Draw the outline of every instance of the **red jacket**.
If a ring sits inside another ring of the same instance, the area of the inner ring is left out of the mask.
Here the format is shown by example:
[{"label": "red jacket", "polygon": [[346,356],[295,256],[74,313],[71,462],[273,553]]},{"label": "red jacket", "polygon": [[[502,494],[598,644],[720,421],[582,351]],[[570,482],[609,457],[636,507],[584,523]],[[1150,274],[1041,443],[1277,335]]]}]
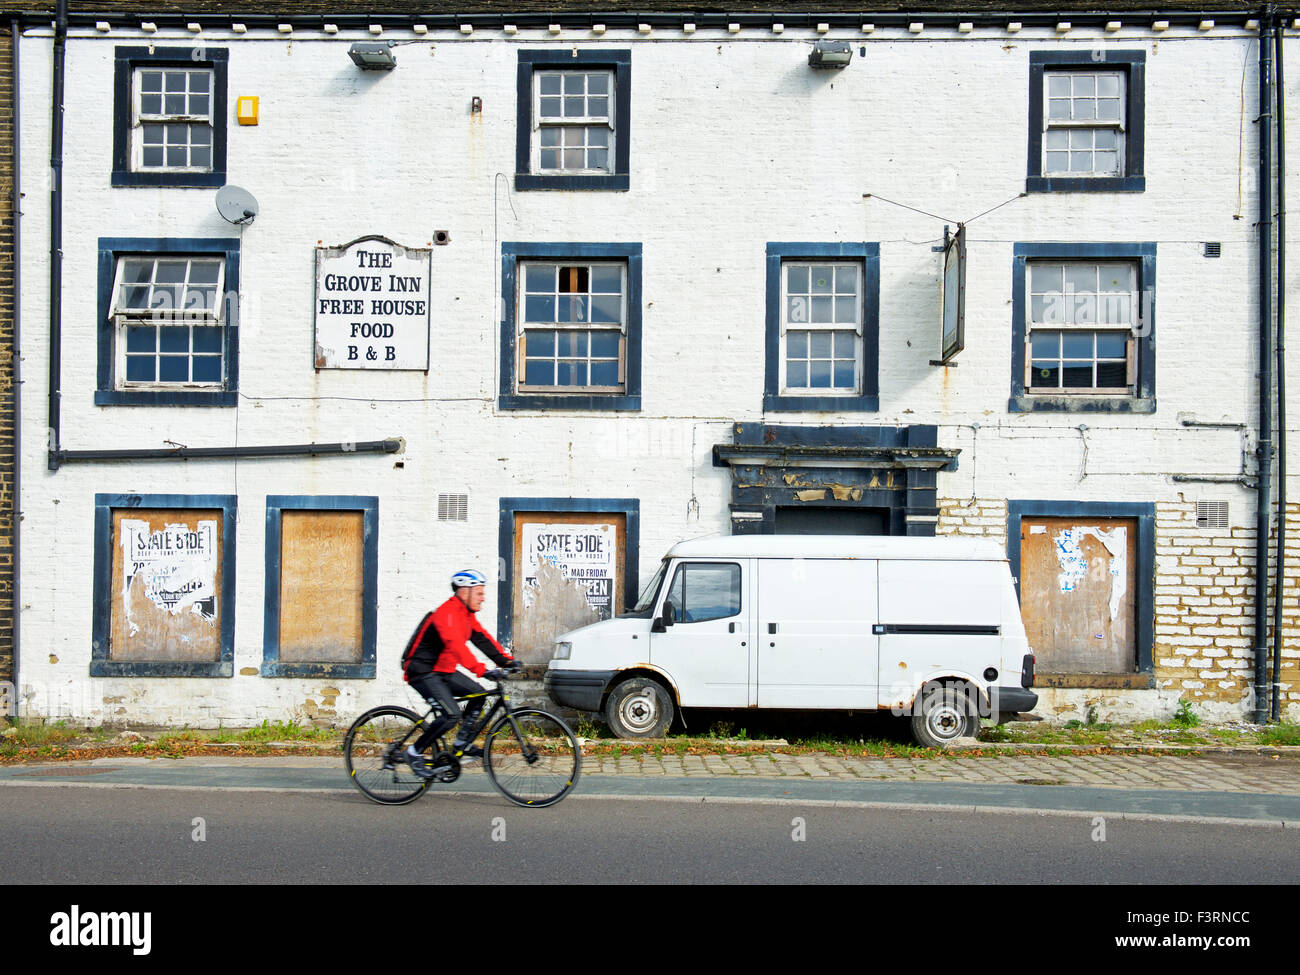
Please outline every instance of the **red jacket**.
[{"label": "red jacket", "polygon": [[514,659],[479,623],[476,617],[459,598],[454,595],[432,612],[427,614],[414,635],[405,656],[404,679],[410,681],[432,673],[453,674],[459,664],[481,678],[488,668],[466,647],[467,640],[500,666],[506,666]]}]

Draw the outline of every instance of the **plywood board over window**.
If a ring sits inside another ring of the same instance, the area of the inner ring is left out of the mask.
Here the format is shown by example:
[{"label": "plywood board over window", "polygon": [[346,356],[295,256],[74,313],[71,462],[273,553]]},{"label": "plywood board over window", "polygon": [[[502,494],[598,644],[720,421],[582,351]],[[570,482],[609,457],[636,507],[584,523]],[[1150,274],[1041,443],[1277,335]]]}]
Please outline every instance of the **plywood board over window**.
[{"label": "plywood board over window", "polygon": [[378,543],[378,498],[366,496],[302,496],[272,495],[267,497],[266,528],[266,596],[264,619],[262,677],[374,678],[376,674]]},{"label": "plywood board over window", "polygon": [[1136,672],[1138,659],[1136,632],[1138,529],[1136,519],[1025,516],[1020,523],[1020,585],[1021,609],[1030,645],[1035,651],[1039,674],[1123,674]]},{"label": "plywood board over window", "polygon": [[106,656],[109,661],[215,662],[221,660],[223,604],[223,510],[166,508],[158,509],[113,509],[111,520],[111,569],[109,643]]},{"label": "plywood board over window", "polygon": [[624,580],[626,557],[626,517],[621,514],[547,511],[514,513],[513,645],[517,656],[527,665],[544,665],[550,658],[554,638],[566,631],[618,615],[624,604]]},{"label": "plywood board over window", "polygon": [[281,526],[280,632],[280,659],[285,662],[361,662],[363,646],[364,550],[364,520],[362,511],[283,511]]}]

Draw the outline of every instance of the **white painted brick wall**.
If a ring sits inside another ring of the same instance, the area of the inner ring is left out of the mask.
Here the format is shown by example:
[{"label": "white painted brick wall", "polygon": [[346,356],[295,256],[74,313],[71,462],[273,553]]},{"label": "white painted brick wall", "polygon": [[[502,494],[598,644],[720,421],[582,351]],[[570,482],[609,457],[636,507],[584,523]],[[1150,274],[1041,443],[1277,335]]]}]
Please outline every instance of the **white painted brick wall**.
[{"label": "white painted brick wall", "polygon": [[[812,32],[790,29],[778,38],[766,32],[637,35],[612,31],[600,42],[487,32],[400,45],[393,73],[360,73],[346,57],[353,36],[205,35],[205,43],[230,50],[229,179],[257,195],[261,216],[240,232],[216,215],[211,189],[110,188],[113,48],[150,42],[128,32],[71,38],[67,54],[62,391],[65,449],[406,439],[405,454],[260,461],[69,465],[52,475],[45,470],[51,40],[47,30],[22,39],[23,509],[21,677],[35,711],[124,720],[227,725],[332,710],[341,718],[400,692],[395,658],[421,611],[444,597],[447,574],[464,564],[497,564],[497,500],[504,495],[639,498],[642,579],[674,540],[728,529],[729,472],[711,466],[711,445],[729,440],[732,421],[866,425],[939,424],[939,445],[962,449],[959,470],[939,477],[940,498],[1059,498],[1083,501],[1230,501],[1233,525],[1253,525],[1253,495],[1236,486],[1171,484],[1168,473],[1237,474],[1244,444],[1237,431],[1184,428],[1178,415],[1255,425],[1254,40],[1237,31],[1146,33],[980,31],[970,38],[878,30],[842,72],[812,72],[805,63]],[[89,679],[94,493],[235,493],[239,500],[234,679]],[[1157,241],[1157,414],[1008,414],[1013,243],[1051,241]],[[498,411],[500,241],[638,241],[644,246],[643,410],[637,415]],[[242,293],[238,408],[94,407],[97,237],[240,236]],[[1096,49],[1146,50],[1146,192],[1138,194],[1032,194],[970,225],[966,347],[955,369],[936,369],[941,221],[886,204],[879,197],[964,220],[1024,190],[1029,51]],[[262,657],[264,518],[266,494],[369,494],[380,497],[379,675],[375,682],[252,677]],[[880,242],[880,412],[762,415],[766,241]],[[630,192],[513,192],[517,50],[574,45],[632,49]],[[430,373],[317,373],[311,368],[313,248],[376,233],[419,247],[447,228],[453,243],[434,249]],[[439,491],[469,492],[469,522],[437,523],[435,497]],[[260,96],[260,126],[233,123],[238,95]],[[1199,591],[1172,581],[1157,588],[1157,609]],[[1174,555],[1186,566],[1190,546],[1162,536],[1160,572]],[[970,526],[994,530],[1005,509],[979,510]],[[1221,259],[1203,259],[1200,241],[1222,241]],[[158,46],[189,46],[190,36],[151,37]],[[494,629],[497,609],[491,593],[482,617]]]}]

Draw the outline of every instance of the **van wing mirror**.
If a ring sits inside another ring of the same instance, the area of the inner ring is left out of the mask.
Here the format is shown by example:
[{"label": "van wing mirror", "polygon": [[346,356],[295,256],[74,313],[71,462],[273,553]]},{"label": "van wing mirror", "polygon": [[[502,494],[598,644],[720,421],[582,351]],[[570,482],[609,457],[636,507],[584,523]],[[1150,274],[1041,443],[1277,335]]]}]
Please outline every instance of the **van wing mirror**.
[{"label": "van wing mirror", "polygon": [[674,625],[676,621],[676,611],[673,603],[669,600],[665,600],[661,612],[660,616],[656,618],[652,627],[652,632],[659,633],[666,632],[667,627]]}]

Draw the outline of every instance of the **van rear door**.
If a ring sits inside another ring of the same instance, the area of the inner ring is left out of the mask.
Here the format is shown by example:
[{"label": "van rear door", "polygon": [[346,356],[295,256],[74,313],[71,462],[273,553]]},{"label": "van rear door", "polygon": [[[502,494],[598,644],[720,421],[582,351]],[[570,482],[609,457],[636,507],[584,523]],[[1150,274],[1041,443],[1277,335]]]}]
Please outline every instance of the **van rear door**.
[{"label": "van rear door", "polygon": [[758,577],[758,627],[755,637],[758,666],[758,706],[780,708],[877,708],[878,637],[872,634],[877,617],[877,561],[868,559],[762,559],[755,560]]}]

